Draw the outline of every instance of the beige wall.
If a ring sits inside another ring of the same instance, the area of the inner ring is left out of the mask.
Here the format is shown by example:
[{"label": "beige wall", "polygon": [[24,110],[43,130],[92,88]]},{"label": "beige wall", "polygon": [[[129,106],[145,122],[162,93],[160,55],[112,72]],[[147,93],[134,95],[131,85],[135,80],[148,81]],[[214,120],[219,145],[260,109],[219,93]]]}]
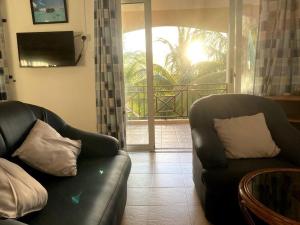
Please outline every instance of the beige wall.
[{"label": "beige wall", "polygon": [[[166,26],[182,26],[191,27],[208,30],[215,31],[223,32],[227,32],[228,28],[228,8],[207,8],[203,9],[191,9],[169,10],[153,10],[152,15],[152,23],[153,27]],[[126,7],[122,16],[124,27],[124,32],[128,32],[144,28],[143,11],[126,11]]]},{"label": "beige wall", "polygon": [[[152,15],[152,23],[153,27],[166,26],[181,26],[192,27],[206,30],[222,32],[228,32],[229,24],[229,6],[227,1],[226,7],[213,8],[209,8],[175,9],[168,9],[166,4],[164,10],[155,10],[155,5],[153,8]],[[143,18],[144,14],[143,8],[139,5],[130,5],[127,9],[125,4],[122,14],[123,31],[128,32],[144,28],[144,24],[145,22]],[[251,5],[243,4],[243,14],[248,16],[257,18],[259,10],[259,5]],[[156,7],[159,8],[158,4],[161,3],[163,6],[167,2],[159,2],[156,0],[157,5]],[[187,2],[182,1],[177,3],[183,4],[187,4],[188,0]],[[191,8],[194,5],[190,5]]]},{"label": "beige wall", "polygon": [[[8,22],[6,26],[9,58],[10,70],[17,82],[10,85],[11,93],[13,93],[10,98],[42,106],[47,108],[55,112],[72,125],[85,130],[96,131],[95,83],[94,76],[93,29],[93,0],[86,0],[86,12],[84,12],[84,0],[68,0],[68,5],[69,23],[40,25],[33,25],[31,15],[29,0],[0,0],[2,9],[4,9]],[[57,68],[19,68],[16,38],[16,33],[21,32],[59,31],[61,30],[72,30],[76,32],[82,32],[88,34],[88,40],[86,43],[86,49],[83,58],[78,66]],[[85,27],[85,14],[86,18],[87,27]]]}]

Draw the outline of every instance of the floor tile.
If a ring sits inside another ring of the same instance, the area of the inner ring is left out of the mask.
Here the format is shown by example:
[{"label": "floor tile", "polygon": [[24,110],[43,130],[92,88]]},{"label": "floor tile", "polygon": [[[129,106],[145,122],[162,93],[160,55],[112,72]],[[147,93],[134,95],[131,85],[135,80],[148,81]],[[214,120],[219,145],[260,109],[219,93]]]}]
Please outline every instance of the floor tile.
[{"label": "floor tile", "polygon": [[155,206],[153,205],[160,206],[166,205],[181,204],[186,204],[187,202],[186,190],[183,188],[128,188],[128,196],[127,205],[130,206]]},{"label": "floor tile", "polygon": [[191,225],[212,225],[206,220],[202,207],[200,206],[188,206],[189,214],[191,222]]},{"label": "floor tile", "polygon": [[141,162],[143,163],[135,162],[137,163],[133,163],[131,169],[131,174],[150,174],[154,172],[154,165],[152,163],[146,162]]},{"label": "floor tile", "polygon": [[180,160],[177,154],[178,153],[156,153],[154,157],[156,163],[176,163],[180,162]]},{"label": "floor tile", "polygon": [[149,204],[149,200],[151,195],[151,188],[130,188],[130,187],[126,190],[128,191],[127,196],[127,206],[145,206]]},{"label": "floor tile", "polygon": [[132,163],[141,163],[145,162],[147,163],[151,163],[154,159],[155,154],[153,153],[146,152],[136,153],[134,152],[129,154],[131,159]]},{"label": "floor tile", "polygon": [[183,182],[184,178],[184,176],[180,174],[154,174],[153,177],[152,187],[185,187],[185,183]]},{"label": "floor tile", "polygon": [[[205,218],[198,196],[195,190],[192,178],[192,154],[186,152],[182,153],[176,152],[161,152],[159,153],[130,153],[132,160],[132,168],[128,183],[127,204],[122,223],[121,225],[209,225]],[[174,148],[169,151],[176,151]]]},{"label": "floor tile", "polygon": [[155,165],[153,169],[153,172],[157,174],[180,174],[182,172],[182,168],[180,164],[178,163],[155,163]]},{"label": "floor tile", "polygon": [[185,187],[194,187],[194,184],[192,174],[184,174],[184,183]]},{"label": "floor tile", "polygon": [[180,163],[181,171],[183,174],[192,174],[192,164],[190,163]]},{"label": "floor tile", "polygon": [[[185,123],[170,124],[160,125],[155,125],[156,145],[162,148],[182,148],[186,147],[188,152],[192,146],[191,132],[190,127],[187,120]],[[127,143],[130,144],[144,143],[147,142],[147,138],[148,131],[147,124],[137,124],[133,125],[131,124],[127,124]]]},{"label": "floor tile", "polygon": [[187,206],[183,204],[178,204],[180,205],[164,206],[150,206],[149,208],[148,221],[147,225],[190,225],[190,218],[189,213],[187,209]]},{"label": "floor tile", "polygon": [[126,206],[122,221],[121,225],[147,225],[148,207],[146,206]]},{"label": "floor tile", "polygon": [[152,182],[153,174],[130,174],[128,181],[128,187],[150,187],[152,186]]},{"label": "floor tile", "polygon": [[199,205],[197,206],[201,205],[201,203],[197,193],[194,187],[192,187],[184,189],[186,190],[186,193],[188,205],[197,205],[195,206]]},{"label": "floor tile", "polygon": [[179,158],[181,163],[192,163],[192,154],[191,152],[189,153],[178,153]]},{"label": "floor tile", "polygon": [[161,205],[159,206],[165,205],[182,204],[186,204],[187,201],[186,192],[184,188],[151,188],[150,196],[149,200],[148,205]]}]

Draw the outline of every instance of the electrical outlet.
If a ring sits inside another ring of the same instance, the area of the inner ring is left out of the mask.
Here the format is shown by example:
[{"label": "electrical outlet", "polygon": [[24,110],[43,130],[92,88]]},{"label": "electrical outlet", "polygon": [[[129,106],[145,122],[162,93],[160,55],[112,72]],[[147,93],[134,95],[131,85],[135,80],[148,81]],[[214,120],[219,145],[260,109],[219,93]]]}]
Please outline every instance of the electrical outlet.
[{"label": "electrical outlet", "polygon": [[91,35],[89,34],[84,34],[86,35],[82,35],[86,37],[85,41],[91,41]]}]

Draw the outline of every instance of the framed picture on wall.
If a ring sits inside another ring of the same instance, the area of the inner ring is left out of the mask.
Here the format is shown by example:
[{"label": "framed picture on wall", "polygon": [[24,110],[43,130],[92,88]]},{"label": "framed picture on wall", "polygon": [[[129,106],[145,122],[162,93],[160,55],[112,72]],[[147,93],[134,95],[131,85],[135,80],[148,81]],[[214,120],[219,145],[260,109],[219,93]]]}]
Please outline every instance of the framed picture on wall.
[{"label": "framed picture on wall", "polygon": [[68,21],[67,9],[66,0],[30,0],[31,10],[32,14],[33,24],[42,24],[61,23],[67,23]]}]

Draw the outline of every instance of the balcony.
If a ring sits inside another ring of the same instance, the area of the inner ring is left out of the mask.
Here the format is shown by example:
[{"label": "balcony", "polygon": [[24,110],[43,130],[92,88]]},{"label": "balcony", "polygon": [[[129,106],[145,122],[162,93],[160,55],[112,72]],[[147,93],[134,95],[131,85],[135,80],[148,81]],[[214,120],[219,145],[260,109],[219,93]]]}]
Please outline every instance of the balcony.
[{"label": "balcony", "polygon": [[[200,98],[213,94],[224,94],[228,92],[228,88],[227,84],[221,83],[215,84],[183,85],[153,86],[154,102],[155,136],[155,145],[157,149],[190,151],[192,147],[190,128],[188,122],[188,115],[189,109],[194,101]],[[127,119],[128,117],[127,128],[127,144],[146,144],[148,141],[148,131],[147,120],[148,116],[147,93],[147,86],[127,86],[126,101]]]}]

